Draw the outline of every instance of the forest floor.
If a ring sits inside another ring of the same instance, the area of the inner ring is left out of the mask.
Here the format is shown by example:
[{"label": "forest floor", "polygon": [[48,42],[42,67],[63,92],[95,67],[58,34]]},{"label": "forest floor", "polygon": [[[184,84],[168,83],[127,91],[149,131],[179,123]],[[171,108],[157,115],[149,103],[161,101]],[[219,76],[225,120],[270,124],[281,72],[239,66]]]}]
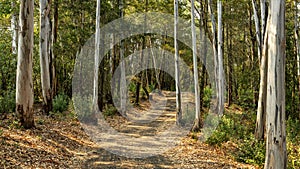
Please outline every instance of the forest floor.
[{"label": "forest floor", "polygon": [[[38,108],[36,108],[35,117],[35,128],[29,130],[25,130],[19,127],[16,118],[11,115],[5,119],[0,121],[0,168],[209,168],[213,169],[222,168],[256,168],[253,166],[237,162],[232,157],[231,152],[237,151],[236,145],[229,142],[222,146],[222,148],[211,146],[207,144],[196,140],[198,134],[189,134],[179,141],[176,146],[166,151],[159,155],[143,158],[130,158],[117,155],[108,151],[101,145],[95,143],[88,135],[84,125],[82,125],[74,115],[68,111],[53,117],[49,117],[42,114]],[[175,121],[174,94],[165,93],[167,100],[172,102],[162,102],[167,110],[162,116],[161,111],[157,110],[147,114],[147,109],[149,109],[149,102],[142,102],[140,110],[145,112],[147,116],[136,118],[146,120],[150,117],[156,116],[156,120],[149,123],[139,123],[130,121],[119,115],[115,115],[111,117],[107,117],[106,121],[116,130],[120,132],[125,133],[135,138],[142,137],[150,137],[166,129],[169,125]],[[135,113],[129,113],[127,117],[133,119],[138,115]],[[157,117],[155,113],[160,113]],[[123,140],[126,142],[131,140]]]}]

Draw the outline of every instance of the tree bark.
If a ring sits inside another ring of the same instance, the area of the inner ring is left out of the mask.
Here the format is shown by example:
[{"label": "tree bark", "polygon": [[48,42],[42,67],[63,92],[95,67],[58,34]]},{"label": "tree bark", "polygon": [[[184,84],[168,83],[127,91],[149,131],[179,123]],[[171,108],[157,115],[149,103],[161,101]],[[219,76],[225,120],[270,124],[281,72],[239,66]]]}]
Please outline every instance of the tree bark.
[{"label": "tree bark", "polygon": [[175,57],[175,79],[176,97],[176,124],[180,126],[182,121],[182,116],[181,99],[180,82],[180,78],[179,61],[179,51],[177,42],[177,38],[178,20],[178,0],[174,0],[174,39]]},{"label": "tree bark", "polygon": [[295,33],[296,49],[296,53],[297,69],[297,73],[298,87],[299,103],[298,109],[299,113],[299,120],[300,118],[300,50],[299,33],[299,20],[300,14],[299,3],[295,0]]},{"label": "tree bark", "polygon": [[12,1],[11,6],[13,10],[13,12],[11,18],[11,22],[12,38],[12,52],[13,54],[17,54],[18,50],[18,45],[17,47],[18,41],[18,25],[17,14],[15,10],[16,4],[15,6],[15,2],[13,2]]},{"label": "tree bark", "polygon": [[93,99],[93,104],[94,112],[99,110],[98,101],[98,90],[99,78],[98,80],[99,74],[99,63],[101,42],[100,25],[100,14],[101,0],[97,0],[96,18],[96,26],[95,41],[95,45],[94,70],[94,74]]},{"label": "tree bark", "polygon": [[50,83],[50,59],[51,47],[50,49],[51,41],[51,31],[50,16],[51,4],[51,0],[40,0],[40,57],[41,77],[42,90],[43,98],[43,104],[44,112],[48,115],[50,110],[52,109],[52,93]]},{"label": "tree bark", "polygon": [[[123,33],[121,33],[120,51],[120,55],[121,73],[120,90],[120,102],[121,114],[126,116],[126,111],[127,95],[127,91],[125,70],[124,53],[125,50],[124,45],[123,37]],[[123,0],[119,0],[119,4],[120,16],[122,19],[124,15],[123,6]],[[121,24],[120,27],[122,27],[122,23],[119,24]]]},{"label": "tree bark", "polygon": [[226,28],[227,33],[227,37],[226,35],[227,41],[226,40],[227,44],[227,48],[228,52],[227,61],[227,66],[228,82],[227,80],[228,88],[228,103],[227,101],[228,107],[231,106],[233,99],[232,93],[233,91],[232,78],[233,71],[232,52],[232,46],[231,31],[228,25],[227,26],[227,30]]},{"label": "tree bark", "polygon": [[265,126],[266,112],[266,99],[267,93],[266,95],[267,90],[266,86],[267,80],[267,58],[265,46],[266,41],[265,40],[265,33],[266,27],[265,29],[266,21],[266,2],[265,0],[261,0],[260,2],[261,12],[261,23],[259,23],[258,11],[257,4],[255,0],[252,0],[253,9],[254,13],[254,18],[256,30],[256,34],[258,46],[258,56],[260,60],[260,82],[258,103],[257,112],[256,126],[255,133],[255,137],[260,140],[264,139]]},{"label": "tree bark", "polygon": [[265,169],[283,169],[287,168],[286,135],[285,121],[286,116],[285,111],[285,49],[286,42],[285,35],[285,1],[272,0],[270,3],[270,12],[268,16],[267,31],[267,42],[266,46],[269,57],[268,62],[267,94],[266,120],[267,128],[266,156],[265,163]]},{"label": "tree bark", "polygon": [[[215,18],[212,7],[212,0],[208,0],[208,10],[210,15],[212,26],[211,25],[212,37],[212,46],[213,50],[214,64],[214,73],[215,81],[214,81],[216,92],[216,98],[219,98],[219,93],[218,88],[219,90],[218,83],[218,51],[217,42],[217,38],[216,31],[217,33],[216,27],[216,23]],[[216,107],[216,111],[218,111],[218,100],[216,100],[215,107]]]},{"label": "tree bark", "polygon": [[51,39],[52,41],[51,48],[50,65],[50,76],[51,80],[50,80],[52,92],[52,98],[54,98],[57,94],[57,85],[56,68],[56,56],[54,52],[55,51],[54,47],[56,42],[57,42],[58,28],[58,0],[54,0],[53,5],[54,5],[53,12],[53,20],[52,35]]},{"label": "tree bark", "polygon": [[[201,126],[200,102],[199,89],[198,69],[197,60],[197,51],[196,40],[195,25],[194,20],[195,22],[194,15],[195,15],[194,10],[194,0],[191,0],[191,23],[192,37],[193,55],[193,63],[194,77],[194,81],[195,99],[195,119],[192,131],[199,131]],[[201,31],[200,36],[201,36],[203,32],[200,30]]]},{"label": "tree bark", "polygon": [[216,113],[221,114],[219,113],[223,113],[224,109],[224,96],[223,98],[224,91],[224,87],[223,66],[223,55],[222,46],[223,42],[222,37],[222,2],[218,0],[217,2],[218,22],[218,32],[216,28],[216,23],[214,15],[212,8],[212,0],[208,0],[208,8],[211,19],[212,25],[212,41],[213,45],[214,63],[215,86],[216,88],[216,99],[217,97],[216,104]]},{"label": "tree bark", "polygon": [[222,20],[222,1],[220,0],[217,1],[218,20],[218,67],[218,95],[219,93],[218,102],[219,107],[218,112],[220,114],[222,114],[224,110],[224,83],[223,64],[223,39]]},{"label": "tree bark", "polygon": [[19,28],[18,53],[17,71],[16,84],[16,112],[19,116],[21,124],[26,129],[34,127],[33,101],[33,90],[32,67],[33,43],[33,38],[34,28],[33,30],[34,22],[34,14],[33,16],[34,8],[34,0],[24,0],[20,2],[20,10],[19,19],[20,23]]}]

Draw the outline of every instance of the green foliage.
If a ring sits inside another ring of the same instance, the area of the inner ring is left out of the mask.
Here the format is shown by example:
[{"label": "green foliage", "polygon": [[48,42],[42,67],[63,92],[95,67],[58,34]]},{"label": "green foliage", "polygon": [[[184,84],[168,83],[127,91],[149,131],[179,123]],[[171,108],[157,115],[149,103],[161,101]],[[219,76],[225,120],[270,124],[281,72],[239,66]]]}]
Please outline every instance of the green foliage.
[{"label": "green foliage", "polygon": [[238,146],[239,151],[235,154],[235,157],[238,161],[250,164],[255,164],[260,166],[264,163],[265,157],[265,144],[263,141],[259,141],[254,138],[253,134],[248,138],[243,140]]},{"label": "green foliage", "polygon": [[298,143],[294,143],[290,141],[287,141],[287,146],[288,162],[288,168],[291,169],[299,169],[300,167],[300,146],[298,141]]},{"label": "green foliage", "polygon": [[10,113],[15,111],[16,104],[15,99],[15,92],[13,91],[11,92],[9,92],[5,93],[3,97],[1,95],[0,98],[0,114],[6,113]]},{"label": "green foliage", "polygon": [[[249,134],[251,133],[251,127],[245,125],[243,121],[241,121],[241,118],[245,118],[245,114],[240,115],[236,114],[229,114],[229,113],[225,115],[224,114],[217,128],[212,134],[206,141],[208,144],[212,145],[216,145],[220,146],[223,143],[228,141],[233,140],[247,139]],[[212,126],[216,125],[217,121],[217,118],[214,118]]]},{"label": "green foliage", "polygon": [[253,91],[248,89],[243,89],[238,92],[240,93],[239,96],[240,94],[238,101],[238,103],[241,107],[246,108],[255,109],[255,104],[253,102],[254,98],[253,100]]},{"label": "green foliage", "polygon": [[294,143],[295,143],[299,142],[300,144],[300,121],[298,119],[294,119],[290,118],[288,119],[286,125],[287,123],[286,129],[287,127],[287,136],[288,140],[289,140]]},{"label": "green foliage", "polygon": [[296,169],[300,168],[300,122],[298,119],[294,119],[290,117],[287,121],[287,143],[288,162],[288,168],[294,169],[298,168]]},{"label": "green foliage", "polygon": [[119,111],[112,105],[108,105],[108,107],[102,112],[104,116],[105,117],[109,116],[113,116]]},{"label": "green foliage", "polygon": [[211,98],[212,96],[212,92],[213,92],[211,88],[207,86],[204,88],[203,106],[205,107],[209,107],[210,105]]},{"label": "green foliage", "polygon": [[68,106],[69,100],[68,96],[64,94],[58,94],[53,100],[53,112],[57,112],[55,113],[61,112],[61,113],[67,110]]},{"label": "green foliage", "polygon": [[133,82],[132,81],[129,85],[129,90],[135,97],[136,86],[137,85]]},{"label": "green foliage", "polygon": [[[232,130],[234,127],[234,122],[233,120],[228,118],[225,116],[223,116],[221,121],[218,127],[217,126],[217,130],[213,132],[211,136],[206,140],[206,144],[207,143],[211,145],[216,145],[220,146],[223,142],[226,142],[230,140],[230,134]],[[214,123],[216,123],[215,121]]]},{"label": "green foliage", "polygon": [[155,91],[155,85],[153,84],[149,84],[148,87],[148,92],[151,93],[154,89]]}]

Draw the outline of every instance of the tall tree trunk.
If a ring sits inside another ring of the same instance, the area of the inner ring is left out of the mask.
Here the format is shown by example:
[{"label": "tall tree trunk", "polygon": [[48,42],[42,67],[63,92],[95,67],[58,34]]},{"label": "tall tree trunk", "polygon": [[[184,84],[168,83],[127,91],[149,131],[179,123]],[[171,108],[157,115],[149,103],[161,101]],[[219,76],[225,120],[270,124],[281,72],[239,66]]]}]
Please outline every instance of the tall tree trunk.
[{"label": "tall tree trunk", "polygon": [[267,95],[266,119],[267,129],[266,156],[265,165],[265,169],[283,169],[287,168],[286,136],[285,120],[286,116],[285,111],[285,49],[286,42],[285,33],[285,1],[272,0],[270,3],[270,12],[268,16],[267,30],[266,34],[267,38],[267,42],[266,46],[269,57],[268,62]]},{"label": "tall tree trunk", "polygon": [[99,78],[98,80],[99,74],[99,63],[101,42],[100,25],[100,14],[101,0],[97,0],[96,18],[96,25],[95,42],[95,55],[94,59],[95,63],[94,64],[94,74],[93,99],[93,104],[94,112],[99,110],[98,101],[98,90]]},{"label": "tall tree trunk", "polygon": [[[217,42],[217,38],[216,31],[217,33],[216,27],[216,23],[215,18],[212,7],[212,0],[208,0],[208,10],[210,15],[212,26],[211,25],[212,33],[212,44],[213,48],[214,64],[214,68],[215,82],[214,82],[216,90],[216,98],[219,98],[219,93],[218,88],[219,90],[218,83],[218,51]],[[218,101],[217,99],[216,102],[217,105],[215,105],[216,107],[216,111],[218,111]]]},{"label": "tall tree trunk", "polygon": [[217,1],[218,20],[218,66],[217,64],[218,70],[218,77],[217,75],[218,83],[218,95],[219,95],[218,99],[218,103],[219,107],[218,112],[220,114],[222,114],[224,110],[224,83],[223,64],[223,39],[222,20],[222,1],[220,0]]},{"label": "tall tree trunk", "polygon": [[299,6],[300,4],[296,1],[298,0],[295,0],[295,36],[296,46],[296,50],[297,60],[296,58],[297,64],[297,71],[298,85],[299,101],[298,105],[299,104],[298,108],[299,114],[299,120],[300,118],[300,50],[299,33],[299,23],[300,11]]},{"label": "tall tree trunk", "polygon": [[17,71],[16,84],[16,112],[19,116],[21,124],[25,129],[34,127],[33,101],[33,90],[32,67],[33,43],[33,38],[34,28],[33,30],[34,22],[34,14],[33,16],[34,8],[34,0],[24,0],[20,2],[20,10],[19,19],[20,23],[19,28],[18,53]]},{"label": "tall tree trunk", "polygon": [[232,96],[233,89],[232,80],[233,82],[232,78],[233,70],[232,53],[232,46],[231,31],[228,25],[227,26],[227,30],[226,28],[227,33],[227,37],[226,35],[227,41],[227,48],[228,52],[227,61],[227,66],[228,82],[227,80],[228,86],[228,103],[227,101],[228,107],[232,104],[233,97]]},{"label": "tall tree trunk", "polygon": [[11,18],[11,22],[12,38],[12,52],[13,54],[17,54],[18,46],[17,47],[18,41],[18,25],[17,14],[16,9],[15,11],[16,6],[14,1],[12,1],[11,6],[13,10],[13,12]]},{"label": "tall tree trunk", "polygon": [[[200,103],[199,108],[200,106],[200,113],[202,109],[204,104],[203,105],[204,99],[204,92],[206,77],[206,64],[207,46],[207,40],[205,32],[208,32],[206,22],[207,22],[205,18],[204,19],[205,13],[205,9],[206,3],[202,3],[202,0],[200,0],[200,7],[198,12],[197,9],[198,8],[195,8],[199,15],[200,16],[199,19],[201,27],[200,30],[201,31],[200,35],[200,39],[203,40],[203,50],[201,50],[201,56],[203,56],[203,61],[201,70],[200,83],[199,95],[200,99]],[[204,31],[204,33],[202,29],[203,27]]]},{"label": "tall tree trunk", "polygon": [[207,50],[207,46],[208,40],[204,34],[201,36],[205,37],[201,39],[203,39],[203,43],[204,43],[202,52],[203,60],[201,72],[200,93],[199,91],[200,99],[200,112],[204,106],[204,91],[206,84],[206,60]]},{"label": "tall tree trunk", "polygon": [[180,127],[182,120],[182,116],[181,99],[180,82],[180,78],[179,61],[179,52],[177,40],[178,19],[178,0],[174,0],[174,38],[175,56],[175,79],[176,97],[176,122]]},{"label": "tall tree trunk", "polygon": [[[194,124],[192,129],[193,131],[197,131],[200,129],[201,123],[200,105],[199,86],[198,73],[197,56],[197,51],[196,40],[195,25],[194,20],[195,22],[194,15],[195,15],[194,10],[194,0],[191,0],[191,23],[192,37],[193,55],[193,63],[194,77],[195,103],[195,119]],[[203,34],[202,30],[199,31],[201,31],[200,36]]]},{"label": "tall tree trunk", "polygon": [[[126,111],[127,95],[127,90],[125,72],[124,52],[125,50],[124,45],[124,41],[122,41],[123,37],[123,35],[121,32],[120,52],[120,56],[121,72],[120,91],[120,103],[121,113],[122,115],[126,115]],[[119,0],[119,4],[120,16],[122,19],[124,15],[123,8],[123,0]],[[119,26],[122,27],[122,25]],[[120,24],[122,24],[121,22]]]},{"label": "tall tree trunk", "polygon": [[216,104],[216,109],[217,113],[223,113],[224,107],[224,96],[223,98],[224,91],[224,87],[223,66],[223,58],[222,43],[223,45],[222,38],[222,2],[218,0],[217,2],[218,22],[218,32],[216,29],[216,23],[212,8],[212,0],[208,0],[208,3],[209,13],[211,17],[212,27],[212,40],[213,44],[214,62],[215,67],[214,68],[216,92],[216,97],[217,99]]},{"label": "tall tree trunk", "polygon": [[158,91],[160,95],[161,93],[161,84],[159,78],[159,68],[156,62],[156,58],[155,58],[152,48],[153,47],[152,44],[150,37],[149,38],[150,46],[152,58],[153,60],[153,64],[155,69],[154,72],[157,85],[158,87]]},{"label": "tall tree trunk", "polygon": [[51,0],[40,0],[40,57],[41,77],[42,90],[43,98],[43,104],[44,112],[48,115],[50,110],[52,109],[52,95],[50,83],[50,55],[51,51],[50,47],[51,39],[51,31],[50,16],[51,4]]},{"label": "tall tree trunk", "polygon": [[256,34],[258,46],[258,55],[260,59],[260,83],[258,103],[256,124],[255,135],[256,139],[264,139],[265,126],[266,114],[266,99],[267,85],[266,87],[267,79],[267,55],[264,53],[266,52],[265,45],[266,18],[266,2],[265,0],[261,0],[260,2],[261,12],[261,22],[259,22],[258,10],[256,1],[252,0],[253,9],[254,13],[254,18],[256,30]]},{"label": "tall tree trunk", "polygon": [[57,85],[56,68],[56,56],[54,53],[55,49],[54,48],[56,41],[57,43],[58,27],[58,0],[54,0],[53,5],[54,5],[53,12],[53,19],[52,32],[52,36],[51,40],[52,40],[51,48],[50,65],[50,75],[51,81],[50,79],[51,84],[52,94],[52,98],[54,98],[57,94]]}]

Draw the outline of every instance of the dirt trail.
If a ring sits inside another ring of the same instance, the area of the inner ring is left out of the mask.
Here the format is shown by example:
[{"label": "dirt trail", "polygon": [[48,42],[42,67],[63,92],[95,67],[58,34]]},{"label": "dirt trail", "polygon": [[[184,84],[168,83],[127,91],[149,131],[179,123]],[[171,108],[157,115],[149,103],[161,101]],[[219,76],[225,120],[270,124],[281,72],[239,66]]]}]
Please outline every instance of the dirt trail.
[{"label": "dirt trail", "polygon": [[[17,127],[13,122],[13,116],[0,122],[0,131],[3,131],[0,135],[0,168],[113,168],[195,168],[209,168],[213,169],[220,168],[255,168],[252,166],[243,164],[236,162],[222,149],[212,147],[204,143],[197,141],[190,136],[186,136],[178,142],[177,146],[174,147],[165,152],[158,155],[144,158],[128,158],[114,154],[106,150],[106,145],[96,144],[91,139],[78,121],[68,114],[51,118],[44,116],[37,112],[36,120],[36,128],[29,130],[24,130]],[[164,92],[165,97],[159,96],[153,96],[152,103],[154,107],[151,111],[147,111],[151,108],[149,103],[143,102],[139,111],[128,113],[127,116],[131,121],[125,119],[124,117],[117,115],[113,117],[108,117],[106,120],[116,131],[121,132],[125,135],[127,139],[146,138],[144,141],[154,137],[156,135],[161,133],[174,124],[175,120],[175,97],[174,93],[168,93]],[[184,99],[184,106],[191,110],[193,106],[190,99]],[[97,133],[104,137],[105,133]],[[131,141],[124,138],[125,143]],[[112,145],[117,140],[112,140]],[[142,116],[138,114],[142,110]],[[137,147],[137,151],[143,148]],[[99,128],[92,128],[98,131]]]}]

